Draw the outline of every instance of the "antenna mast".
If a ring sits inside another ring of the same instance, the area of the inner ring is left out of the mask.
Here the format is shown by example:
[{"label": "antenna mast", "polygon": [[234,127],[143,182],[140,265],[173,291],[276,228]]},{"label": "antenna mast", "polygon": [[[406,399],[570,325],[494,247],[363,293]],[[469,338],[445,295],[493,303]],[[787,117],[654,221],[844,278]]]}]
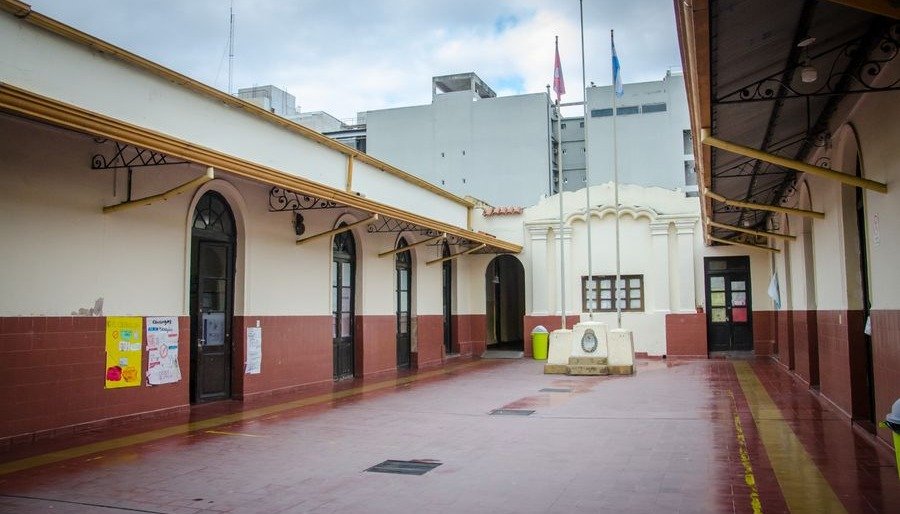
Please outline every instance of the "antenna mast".
[{"label": "antenna mast", "polygon": [[233,95],[233,72],[234,50],[234,19],[233,0],[232,0],[230,7],[230,18],[229,41],[229,52],[228,75],[228,94]]}]

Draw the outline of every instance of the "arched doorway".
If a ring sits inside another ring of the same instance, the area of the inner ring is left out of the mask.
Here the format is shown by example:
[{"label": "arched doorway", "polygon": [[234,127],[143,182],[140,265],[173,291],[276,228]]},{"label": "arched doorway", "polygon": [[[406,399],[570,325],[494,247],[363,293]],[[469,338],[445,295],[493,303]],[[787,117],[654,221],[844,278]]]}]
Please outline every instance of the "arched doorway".
[{"label": "arched doorway", "polygon": [[[397,309],[396,314],[397,334],[396,338],[397,346],[397,368],[410,368],[411,356],[411,284],[412,280],[411,269],[411,252],[407,250],[396,254],[395,258],[396,280],[396,303]],[[397,245],[398,249],[409,245],[404,238],[400,238]]]},{"label": "arched doorway", "polygon": [[487,267],[485,278],[486,285],[487,343],[489,350],[503,350],[524,351],[523,323],[525,307],[524,269],[520,261],[511,255],[500,255],[492,260]]},{"label": "arched doorway", "polygon": [[347,230],[336,235],[333,240],[332,291],[333,331],[333,380],[340,380],[353,377],[355,368],[354,325],[355,327],[355,278],[356,256],[355,242],[351,231]]},{"label": "arched doorway", "polygon": [[232,329],[233,319],[236,231],[234,216],[223,196],[213,190],[202,195],[195,208],[192,222],[191,241],[190,307],[191,324],[190,395],[191,402],[203,402],[228,398],[231,394]]},{"label": "arched doorway", "polygon": [[[452,260],[447,260],[442,263],[442,310],[443,332],[443,342],[445,355],[453,353],[452,342],[453,337],[452,330]],[[446,258],[450,256],[450,251],[449,246],[445,240],[442,246],[442,257]]]}]

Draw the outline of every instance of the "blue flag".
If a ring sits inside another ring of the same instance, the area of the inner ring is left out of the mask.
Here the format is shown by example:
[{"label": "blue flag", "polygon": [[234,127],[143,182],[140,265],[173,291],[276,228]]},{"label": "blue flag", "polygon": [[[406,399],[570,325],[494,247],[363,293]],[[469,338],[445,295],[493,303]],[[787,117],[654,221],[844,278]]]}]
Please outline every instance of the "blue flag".
[{"label": "blue flag", "polygon": [[620,63],[616,53],[613,35],[613,31],[611,29],[612,64],[613,82],[616,97],[622,97],[624,93],[623,83],[622,83]]}]

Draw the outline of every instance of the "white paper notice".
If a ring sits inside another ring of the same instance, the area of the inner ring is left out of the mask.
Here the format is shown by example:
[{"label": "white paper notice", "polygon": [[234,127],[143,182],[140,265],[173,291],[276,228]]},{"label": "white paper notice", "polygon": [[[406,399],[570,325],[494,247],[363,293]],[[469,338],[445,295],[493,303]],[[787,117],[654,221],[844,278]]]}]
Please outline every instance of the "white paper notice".
[{"label": "white paper notice", "polygon": [[179,326],[177,317],[147,317],[146,322],[146,338],[148,357],[147,379],[149,384],[157,385],[181,381],[181,375],[178,360]]},{"label": "white paper notice", "polygon": [[261,327],[247,327],[247,355],[245,369],[245,374],[259,374],[261,371]]}]

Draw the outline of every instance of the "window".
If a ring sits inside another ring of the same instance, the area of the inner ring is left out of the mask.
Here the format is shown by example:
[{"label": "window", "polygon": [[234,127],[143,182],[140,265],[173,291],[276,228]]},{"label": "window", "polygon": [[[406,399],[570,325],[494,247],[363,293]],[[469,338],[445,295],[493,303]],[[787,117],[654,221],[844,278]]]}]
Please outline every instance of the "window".
[{"label": "window", "polygon": [[579,124],[580,129],[581,128],[584,128],[584,123],[582,120]]},{"label": "window", "polygon": [[[616,312],[616,307],[613,300],[615,276],[611,275],[604,276],[594,276],[591,282],[586,275],[582,277],[582,288],[583,308],[585,312],[592,310],[600,312]],[[623,312],[644,312],[644,298],[643,275],[621,275],[619,282],[619,303]],[[597,302],[599,297],[599,307]]]},{"label": "window", "polygon": [[566,129],[566,123],[561,123],[560,125],[561,129]]},{"label": "window", "polygon": [[683,130],[683,137],[684,155],[692,155],[693,153],[692,134],[691,130]]},{"label": "window", "polygon": [[622,115],[631,115],[639,113],[639,106],[625,106],[623,107],[618,107],[616,111],[617,115],[621,116]]},{"label": "window", "polygon": [[591,110],[591,117],[605,117],[612,116],[613,113],[611,108],[607,108],[603,109],[595,109]]},{"label": "window", "polygon": [[642,104],[642,112],[646,114],[647,113],[665,112],[667,109],[666,103],[654,103],[650,104]]},{"label": "window", "polygon": [[697,177],[695,171],[695,161],[691,159],[692,160],[684,160],[684,168],[685,186],[697,186]]}]

